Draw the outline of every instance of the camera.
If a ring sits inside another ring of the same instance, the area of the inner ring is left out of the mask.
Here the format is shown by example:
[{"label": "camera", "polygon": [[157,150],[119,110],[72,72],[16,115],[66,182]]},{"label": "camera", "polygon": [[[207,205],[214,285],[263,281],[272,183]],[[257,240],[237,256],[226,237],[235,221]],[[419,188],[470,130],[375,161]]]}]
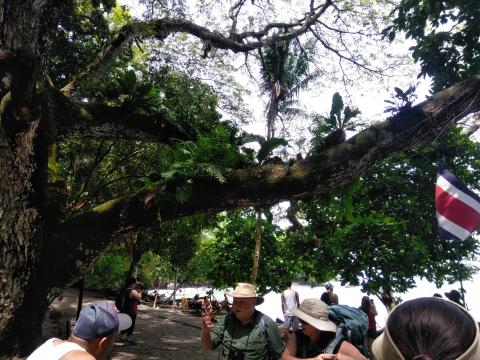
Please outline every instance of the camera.
[{"label": "camera", "polygon": [[229,351],[228,360],[244,360],[245,356],[245,353],[242,351],[235,350],[231,350]]}]

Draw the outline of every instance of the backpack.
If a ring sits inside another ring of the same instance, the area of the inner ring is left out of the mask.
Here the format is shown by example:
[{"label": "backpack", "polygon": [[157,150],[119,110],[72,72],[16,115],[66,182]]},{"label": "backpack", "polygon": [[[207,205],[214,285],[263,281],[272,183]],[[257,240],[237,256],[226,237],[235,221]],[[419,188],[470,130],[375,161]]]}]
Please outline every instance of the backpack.
[{"label": "backpack", "polygon": [[366,342],[368,327],[368,317],[362,310],[346,305],[331,305],[329,308],[329,319],[337,325],[337,330],[335,338],[328,346],[329,350],[331,348],[332,352],[342,340],[346,340],[356,347],[362,354],[368,358],[369,354]]},{"label": "backpack", "polygon": [[125,305],[125,295],[124,290],[121,290],[117,292],[115,296],[115,305],[118,311],[122,312]]},{"label": "backpack", "polygon": [[131,304],[130,291],[131,293],[132,288],[126,288],[128,289],[123,289],[118,292],[115,297],[115,305],[117,309],[121,312],[128,312]]}]

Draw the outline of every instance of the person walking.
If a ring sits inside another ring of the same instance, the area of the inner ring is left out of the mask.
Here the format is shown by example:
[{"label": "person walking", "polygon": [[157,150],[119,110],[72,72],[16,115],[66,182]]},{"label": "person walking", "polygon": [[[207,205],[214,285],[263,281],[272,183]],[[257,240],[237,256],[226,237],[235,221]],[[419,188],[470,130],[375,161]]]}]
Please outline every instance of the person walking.
[{"label": "person walking", "polygon": [[284,315],[284,320],[285,336],[287,340],[288,338],[289,332],[295,332],[299,330],[300,326],[298,318],[294,316],[292,310],[296,308],[300,305],[298,292],[291,289],[292,283],[290,280],[285,283],[285,290],[282,292],[281,297],[282,310]]},{"label": "person walking", "polygon": [[221,319],[215,324],[212,323],[212,319],[210,314],[206,314],[202,320],[202,324],[201,341],[204,351],[213,350],[220,347],[219,355],[219,359],[228,360],[276,360],[280,359],[284,346],[276,323],[266,315],[255,309],[255,305],[259,305],[263,302],[263,298],[257,295],[254,285],[246,283],[238,283],[234,291],[226,294],[233,297],[233,301],[230,312]]}]

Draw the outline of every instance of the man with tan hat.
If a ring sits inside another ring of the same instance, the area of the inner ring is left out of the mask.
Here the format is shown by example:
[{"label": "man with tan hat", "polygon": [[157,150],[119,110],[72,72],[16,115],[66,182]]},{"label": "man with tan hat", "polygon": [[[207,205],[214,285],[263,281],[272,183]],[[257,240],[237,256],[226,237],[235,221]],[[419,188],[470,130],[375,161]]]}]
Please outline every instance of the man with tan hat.
[{"label": "man with tan hat", "polygon": [[280,359],[284,346],[276,323],[267,316],[255,309],[255,306],[261,304],[264,299],[256,294],[254,285],[246,283],[238,283],[234,291],[225,294],[233,298],[233,303],[229,314],[225,316],[214,325],[211,320],[211,314],[208,314],[203,317],[203,323],[201,336],[201,340],[204,350],[213,350],[220,346],[220,358],[224,360],[265,360],[270,359],[275,360]]},{"label": "man with tan hat", "polygon": [[339,342],[336,336],[337,330],[337,325],[329,319],[328,305],[319,299],[311,298],[303,300],[298,309],[293,309],[294,315],[298,317],[302,326],[302,329],[291,335],[288,340],[285,350],[282,356],[282,360],[311,359],[324,360],[331,359],[354,360],[367,360],[357,348],[341,337]]}]

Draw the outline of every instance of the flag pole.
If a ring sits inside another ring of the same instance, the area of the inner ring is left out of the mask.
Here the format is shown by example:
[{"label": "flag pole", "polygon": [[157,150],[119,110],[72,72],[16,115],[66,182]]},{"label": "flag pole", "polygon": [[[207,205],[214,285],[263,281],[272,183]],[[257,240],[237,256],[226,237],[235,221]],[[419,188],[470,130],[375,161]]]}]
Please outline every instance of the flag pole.
[{"label": "flag pole", "polygon": [[465,292],[463,285],[463,281],[461,267],[461,259],[460,250],[461,240],[457,239],[453,239],[453,240],[455,244],[455,250],[457,257],[457,268],[460,285],[460,289],[462,304],[466,309],[465,296],[464,294]]}]

